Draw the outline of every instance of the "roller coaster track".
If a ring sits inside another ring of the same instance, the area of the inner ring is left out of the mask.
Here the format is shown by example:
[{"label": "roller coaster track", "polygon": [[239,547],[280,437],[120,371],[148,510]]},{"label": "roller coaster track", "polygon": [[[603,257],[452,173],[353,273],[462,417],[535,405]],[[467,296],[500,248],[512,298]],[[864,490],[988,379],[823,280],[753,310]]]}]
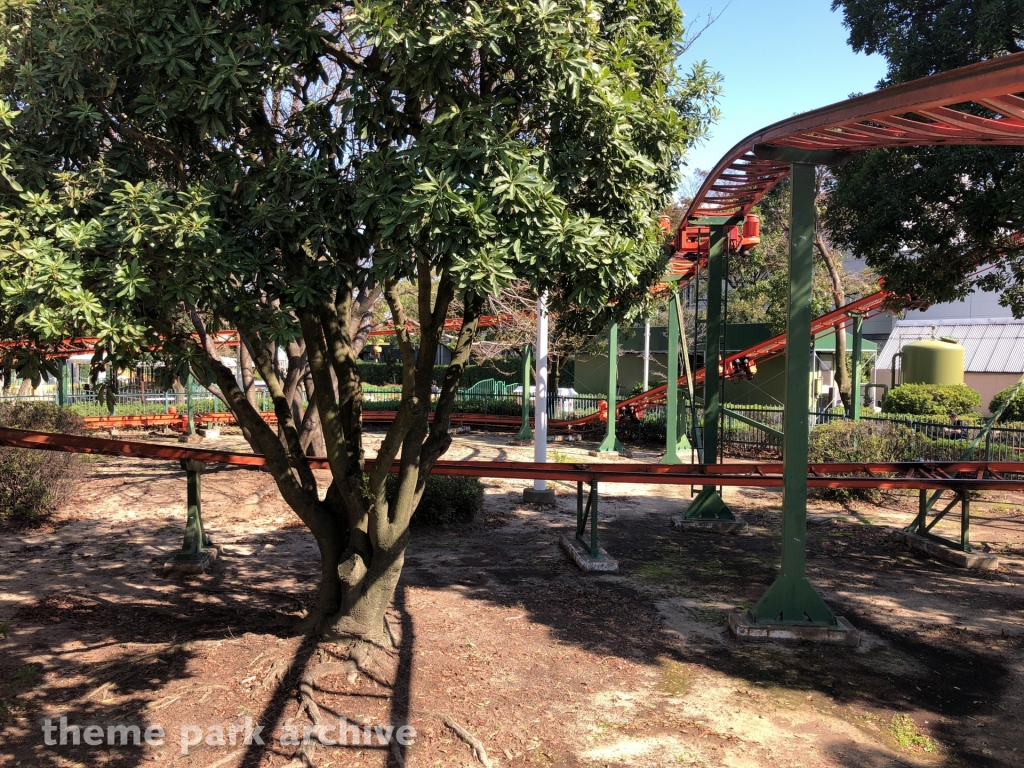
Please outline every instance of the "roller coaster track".
[{"label": "roller coaster track", "polygon": [[[667,485],[695,485],[708,484],[750,487],[781,487],[783,480],[783,465],[778,463],[734,463],[711,465],[668,465],[637,463],[562,464],[473,460],[469,461],[438,461],[432,472],[439,475],[531,479],[540,478],[573,482],[632,483]],[[1021,462],[958,462],[833,463],[808,465],[808,485],[817,488],[871,488],[939,490],[993,490],[1016,491],[1024,490]],[[188,460],[260,469],[267,464],[260,454],[221,451],[148,443],[0,428],[0,446],[167,461]],[[312,456],[308,461],[312,469],[329,469],[328,458]],[[401,463],[395,461],[390,471],[397,472]],[[373,460],[367,459],[366,470],[372,468]]]}]

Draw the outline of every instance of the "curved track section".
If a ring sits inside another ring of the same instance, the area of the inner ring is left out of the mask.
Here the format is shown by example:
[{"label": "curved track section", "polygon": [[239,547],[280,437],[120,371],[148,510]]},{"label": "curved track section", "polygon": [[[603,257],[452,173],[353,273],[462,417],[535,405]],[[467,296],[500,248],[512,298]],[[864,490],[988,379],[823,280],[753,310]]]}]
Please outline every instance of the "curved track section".
[{"label": "curved track section", "polygon": [[[847,153],[887,147],[936,145],[1021,145],[1024,141],[1024,99],[1018,96],[1024,89],[1024,53],[1018,53],[860,96],[776,123],[746,137],[726,154],[705,180],[691,204],[682,225],[695,218],[744,215],[790,172],[789,160],[773,159],[773,149],[784,148],[797,151]],[[981,117],[964,109],[972,105],[982,108],[991,117]]]}]

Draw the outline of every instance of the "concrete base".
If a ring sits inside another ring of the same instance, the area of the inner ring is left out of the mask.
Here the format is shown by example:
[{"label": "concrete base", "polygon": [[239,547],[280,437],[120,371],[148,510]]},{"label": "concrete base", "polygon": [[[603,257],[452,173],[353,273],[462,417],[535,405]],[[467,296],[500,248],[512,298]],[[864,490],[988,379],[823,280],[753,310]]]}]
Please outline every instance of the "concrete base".
[{"label": "concrete base", "polygon": [[699,531],[723,534],[747,534],[749,526],[747,522],[739,520],[687,519],[682,516],[671,516],[670,521],[670,527],[679,530]]},{"label": "concrete base", "polygon": [[588,548],[584,547],[573,535],[561,534],[558,541],[573,561],[581,570],[588,571],[610,572],[619,570],[617,560],[612,559],[604,549],[599,547],[599,554],[597,558],[592,557]]},{"label": "concrete base", "polygon": [[842,617],[837,617],[837,626],[822,626],[761,622],[755,623],[751,621],[747,612],[734,611],[728,615],[729,628],[737,639],[751,641],[796,641],[855,647],[860,643],[860,632],[852,627],[849,622]]},{"label": "concrete base", "polygon": [[554,489],[549,489],[539,490],[532,488],[527,488],[523,490],[523,499],[524,503],[539,504],[552,507],[556,506],[556,499]]},{"label": "concrete base", "polygon": [[180,558],[176,556],[165,562],[163,566],[163,574],[168,575],[194,575],[204,573],[216,560],[220,551],[215,547],[209,547],[201,550],[198,556],[194,558]]},{"label": "concrete base", "polygon": [[517,438],[509,441],[509,445],[514,447],[521,446],[528,446],[534,444],[534,440],[522,440]]},{"label": "concrete base", "polygon": [[197,428],[197,434],[204,439],[213,439],[221,437],[221,432],[219,428]]},{"label": "concrete base", "polygon": [[895,530],[894,535],[908,545],[910,549],[961,568],[983,570],[993,570],[998,568],[999,564],[998,556],[990,554],[978,553],[970,553],[951,548],[918,535],[901,530]]}]

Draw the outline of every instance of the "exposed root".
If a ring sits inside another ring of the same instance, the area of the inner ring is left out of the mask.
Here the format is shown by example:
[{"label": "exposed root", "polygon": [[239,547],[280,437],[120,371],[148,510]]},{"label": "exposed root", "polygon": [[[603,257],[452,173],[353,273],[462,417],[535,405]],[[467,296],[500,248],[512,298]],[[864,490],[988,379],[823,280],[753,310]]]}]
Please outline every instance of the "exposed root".
[{"label": "exposed root", "polygon": [[486,768],[491,768],[492,764],[482,743],[467,730],[449,716],[443,716],[443,721],[452,731],[471,747],[473,756]]},{"label": "exposed root", "polygon": [[[342,677],[351,685],[355,683],[375,648],[374,644],[348,638],[353,641],[349,647],[349,658],[344,661],[322,663],[307,671],[301,679],[298,688],[300,703],[300,712],[305,712],[312,726],[311,731],[292,758],[283,768],[315,768],[314,755],[317,748],[321,745],[331,747],[339,745],[325,736],[325,729],[333,726],[324,719],[321,710],[314,697],[314,692],[319,689],[318,681],[325,677]],[[405,760],[401,746],[395,739],[390,742],[390,750],[400,768],[405,768]]]}]

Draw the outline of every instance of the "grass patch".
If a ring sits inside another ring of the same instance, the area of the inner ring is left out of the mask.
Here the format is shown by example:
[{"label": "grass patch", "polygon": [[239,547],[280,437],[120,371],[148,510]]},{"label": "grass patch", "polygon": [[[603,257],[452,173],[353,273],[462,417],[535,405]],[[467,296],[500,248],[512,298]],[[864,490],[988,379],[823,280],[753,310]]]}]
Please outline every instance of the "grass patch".
[{"label": "grass patch", "polygon": [[695,607],[687,610],[693,619],[701,623],[713,625],[720,625],[726,623],[726,614],[721,610],[709,607]]},{"label": "grass patch", "polygon": [[898,714],[893,716],[888,726],[888,731],[900,748],[906,750],[919,749],[929,753],[935,751],[935,744],[927,735],[920,733],[912,718],[906,714]]},{"label": "grass patch", "polygon": [[662,678],[658,688],[669,696],[678,697],[685,695],[690,689],[692,684],[691,675],[685,664],[669,659],[661,659]]}]

